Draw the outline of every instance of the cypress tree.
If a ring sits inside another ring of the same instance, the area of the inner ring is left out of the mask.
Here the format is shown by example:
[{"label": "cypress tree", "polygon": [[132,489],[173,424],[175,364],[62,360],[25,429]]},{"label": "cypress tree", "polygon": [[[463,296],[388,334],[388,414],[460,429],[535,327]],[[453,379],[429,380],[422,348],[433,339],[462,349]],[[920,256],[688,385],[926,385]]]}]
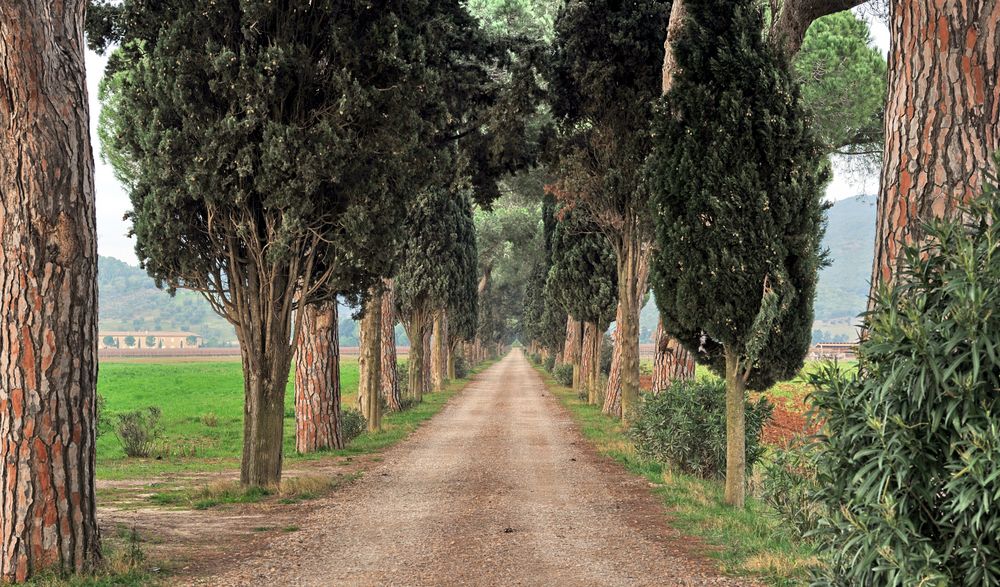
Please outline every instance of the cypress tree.
[{"label": "cypress tree", "polygon": [[550,189],[559,199],[588,215],[614,250],[617,265],[619,316],[615,343],[621,355],[621,387],[609,386],[609,400],[604,404],[607,412],[619,413],[626,422],[639,398],[638,318],[646,287],[645,279],[652,236],[642,169],[652,145],[649,130],[653,102],[660,94],[663,57],[663,37],[670,9],[669,2],[650,0],[572,0],[565,5],[556,23],[556,37],[548,75],[553,113],[559,130],[553,145],[558,162],[552,171],[560,178]]},{"label": "cypress tree", "polygon": [[162,286],[201,291],[217,311],[234,324],[243,351],[246,407],[242,483],[267,486],[280,481],[284,394],[301,307],[331,299],[337,291],[356,297],[376,284],[388,266],[407,192],[397,186],[425,181],[432,144],[453,118],[434,90],[451,91],[463,81],[452,66],[458,4],[423,1],[387,2],[374,11],[370,3],[322,1],[281,3],[258,1],[220,3],[207,0],[174,0],[154,2],[124,1],[116,27],[121,47],[110,60],[103,134],[108,157],[129,191],[134,209],[131,216],[140,262]]},{"label": "cypress tree", "polygon": [[552,262],[545,289],[548,295],[571,316],[584,323],[584,338],[581,362],[574,365],[574,370],[583,372],[574,376],[575,388],[586,387],[591,404],[596,402],[600,357],[600,342],[614,315],[617,304],[617,273],[614,252],[596,226],[584,214],[568,209],[563,209],[552,236],[551,254]]},{"label": "cypress tree", "polygon": [[766,44],[762,36],[763,12],[755,0],[688,0],[687,20],[673,46],[677,66],[671,87],[658,108],[654,132],[656,146],[650,169],[658,250],[653,266],[653,286],[666,329],[727,381],[727,503],[742,506],[744,499],[745,458],[743,412],[746,388],[761,390],[800,371],[809,345],[815,287],[822,256],[820,248],[823,220],[821,194],[826,174],[819,146],[809,130],[787,59]]}]

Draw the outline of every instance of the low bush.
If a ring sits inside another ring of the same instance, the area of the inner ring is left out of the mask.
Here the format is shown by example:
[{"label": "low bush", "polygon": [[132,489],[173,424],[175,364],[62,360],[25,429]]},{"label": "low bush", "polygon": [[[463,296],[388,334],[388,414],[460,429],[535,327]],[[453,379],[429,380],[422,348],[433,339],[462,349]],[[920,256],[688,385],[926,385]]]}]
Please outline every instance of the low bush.
[{"label": "low bush", "polygon": [[464,356],[458,355],[454,357],[454,364],[455,376],[457,379],[461,379],[465,378],[469,375],[469,371],[468,364]]},{"label": "low bush", "polygon": [[[639,415],[628,433],[641,454],[669,465],[679,471],[711,479],[724,479],[726,467],[726,436],[725,383],[716,377],[675,383],[658,394],[645,396]],[[771,416],[773,407],[764,397],[757,401],[746,401],[746,461],[747,479],[751,477],[753,468],[766,450],[759,440],[764,426]]]},{"label": "low bush", "polygon": [[341,411],[341,431],[344,444],[348,443],[367,430],[367,423],[361,412],[352,408]]},{"label": "low bush", "polygon": [[610,373],[613,356],[613,342],[611,336],[607,334],[605,334],[602,341],[600,362],[601,360],[600,371],[605,375],[609,375]]},{"label": "low bush", "polygon": [[868,335],[859,347],[858,371],[849,371],[828,363],[811,378],[815,389],[810,399],[823,426],[817,449],[817,478],[822,490],[815,495],[826,507],[817,535],[819,549],[827,564],[818,583],[842,585],[1000,585],[1000,375],[1000,195],[992,189],[948,220],[939,220],[923,227],[920,247],[907,247],[892,289],[878,291],[872,311],[867,315]]},{"label": "low bush", "polygon": [[543,366],[546,371],[552,373],[555,366],[555,359],[553,356],[549,356],[549,357],[545,359]]},{"label": "low bush", "polygon": [[406,396],[408,392],[408,363],[404,361],[397,361],[397,380],[401,396]]},{"label": "low bush", "polygon": [[541,355],[537,353],[533,353],[529,355],[529,359],[532,364],[536,365],[540,365],[542,361]]},{"label": "low bush", "polygon": [[162,434],[162,428],[159,423],[161,412],[158,407],[150,407],[145,410],[138,410],[117,414],[115,418],[115,432],[126,455],[135,458],[142,458],[151,456],[155,450],[159,439]]},{"label": "low bush", "polygon": [[573,366],[570,364],[561,364],[556,366],[552,372],[555,380],[562,385],[568,387],[572,386],[573,382]]},{"label": "low bush", "polygon": [[815,500],[815,494],[818,489],[814,447],[806,439],[794,438],[786,448],[773,448],[767,459],[762,460],[762,476],[760,488],[760,498],[773,508],[780,520],[782,526],[793,530],[799,538],[810,540],[813,532],[817,530],[823,507]]},{"label": "low bush", "polygon": [[219,422],[218,417],[214,412],[210,412],[201,416],[201,423],[207,427],[217,427]]}]

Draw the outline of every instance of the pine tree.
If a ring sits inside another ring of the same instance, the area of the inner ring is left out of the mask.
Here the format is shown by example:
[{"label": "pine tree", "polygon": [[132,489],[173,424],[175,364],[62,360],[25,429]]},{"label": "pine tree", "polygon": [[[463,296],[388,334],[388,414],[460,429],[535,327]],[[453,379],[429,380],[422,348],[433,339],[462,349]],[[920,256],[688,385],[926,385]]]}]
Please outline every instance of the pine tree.
[{"label": "pine tree", "polygon": [[800,370],[810,342],[813,298],[821,257],[822,213],[821,194],[826,175],[818,144],[807,127],[798,91],[785,57],[764,42],[762,9],[752,0],[688,0],[685,25],[672,45],[677,65],[670,88],[659,108],[654,129],[656,147],[650,169],[658,250],[653,266],[653,286],[666,329],[727,381],[727,456],[726,503],[742,506],[745,492],[744,399],[746,389],[764,389],[781,379],[794,376]]},{"label": "pine tree", "polygon": [[557,163],[551,170],[559,179],[550,189],[558,198],[588,216],[600,230],[615,253],[619,286],[616,344],[621,360],[621,387],[609,385],[605,407],[627,421],[639,398],[638,318],[646,287],[643,277],[647,271],[652,235],[642,168],[652,146],[649,131],[654,99],[661,94],[663,38],[670,10],[668,2],[652,0],[572,0],[565,5],[558,18],[552,60],[548,73],[553,113],[557,121],[558,135],[552,144]]},{"label": "pine tree", "polygon": [[435,151],[429,147],[440,133],[453,131],[450,114],[430,87],[451,93],[466,80],[457,74],[443,77],[454,84],[436,83],[452,69],[454,33],[464,24],[456,2],[390,2],[373,12],[366,2],[263,2],[220,3],[207,0],[174,0],[152,3],[133,0],[121,5],[120,48],[109,62],[104,127],[108,157],[130,193],[134,210],[131,215],[140,262],[161,285],[201,291],[219,313],[234,323],[244,354],[246,413],[241,481],[250,485],[272,485],[280,480],[284,394],[294,341],[303,313],[293,310],[346,292],[355,298],[377,283],[388,266],[408,194],[395,186],[427,181]]},{"label": "pine tree", "polygon": [[614,315],[617,305],[618,283],[614,252],[598,229],[584,214],[568,209],[562,209],[552,239],[552,265],[547,279],[546,292],[571,316],[584,323],[581,360],[574,368],[582,373],[573,377],[577,389],[586,388],[590,403],[596,403],[598,392],[601,341]]}]

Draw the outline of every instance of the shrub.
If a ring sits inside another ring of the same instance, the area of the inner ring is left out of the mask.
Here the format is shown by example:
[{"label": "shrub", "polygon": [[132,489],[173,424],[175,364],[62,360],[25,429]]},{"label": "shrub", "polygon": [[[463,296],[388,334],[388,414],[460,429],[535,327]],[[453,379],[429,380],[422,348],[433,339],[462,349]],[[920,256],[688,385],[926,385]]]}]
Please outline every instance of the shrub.
[{"label": "shrub", "polygon": [[827,506],[817,538],[828,563],[819,582],[859,585],[1000,585],[1000,392],[1000,252],[1000,194],[990,189],[959,212],[959,219],[934,221],[924,227],[921,248],[907,247],[892,289],[879,290],[868,318],[868,337],[859,347],[858,371],[848,371],[829,364],[811,378],[816,388],[811,398],[823,427],[817,449],[818,500]]},{"label": "shrub", "polygon": [[462,379],[466,378],[469,374],[468,364],[464,356],[458,355],[454,357],[454,363],[455,377],[458,379]]},{"label": "shrub", "polygon": [[397,361],[397,380],[401,396],[406,396],[408,392],[408,362],[402,361]]},{"label": "shrub", "polygon": [[529,359],[532,364],[536,365],[540,365],[542,361],[541,356],[539,353],[533,353],[529,355]]},{"label": "shrub", "polygon": [[367,430],[367,422],[361,412],[352,408],[341,411],[341,432],[344,443],[347,444]]},{"label": "shrub", "polygon": [[158,407],[150,407],[145,410],[138,410],[117,414],[115,420],[115,431],[125,453],[129,457],[147,457],[151,456],[162,433],[162,429],[159,423],[161,412]]},{"label": "shrub", "polygon": [[[640,454],[667,464],[682,472],[705,478],[723,480],[726,472],[726,434],[725,383],[717,378],[712,377],[691,381],[677,382],[655,395],[647,395],[640,409],[640,413],[629,432]],[[766,450],[760,443],[761,430],[772,415],[772,405],[763,398],[755,402],[746,401],[746,458],[747,478],[751,477],[752,469]]]},{"label": "shrub", "polygon": [[218,426],[219,421],[217,415],[213,412],[209,412],[209,413],[202,415],[200,420],[204,426],[209,427],[214,427]]},{"label": "shrub", "polygon": [[555,366],[555,359],[553,356],[549,356],[549,357],[545,359],[543,367],[548,372],[552,373]]},{"label": "shrub", "polygon": [[610,373],[613,356],[613,342],[611,336],[607,334],[605,334],[602,340],[601,353],[600,362],[601,360],[600,370],[605,375],[609,375]]},{"label": "shrub", "polygon": [[556,366],[552,372],[555,380],[562,385],[568,387],[572,386],[573,382],[573,366],[570,364],[561,364]]},{"label": "shrub", "polygon": [[814,500],[814,494],[820,488],[817,484],[814,447],[802,438],[796,438],[785,448],[773,448],[769,458],[762,461],[763,474],[761,484],[760,497],[774,509],[783,526],[793,529],[800,538],[811,539],[813,531],[817,530],[823,507]]},{"label": "shrub", "polygon": [[98,393],[95,400],[95,433],[98,438],[101,436],[104,430],[109,424],[107,420],[106,407],[106,400],[102,395]]}]

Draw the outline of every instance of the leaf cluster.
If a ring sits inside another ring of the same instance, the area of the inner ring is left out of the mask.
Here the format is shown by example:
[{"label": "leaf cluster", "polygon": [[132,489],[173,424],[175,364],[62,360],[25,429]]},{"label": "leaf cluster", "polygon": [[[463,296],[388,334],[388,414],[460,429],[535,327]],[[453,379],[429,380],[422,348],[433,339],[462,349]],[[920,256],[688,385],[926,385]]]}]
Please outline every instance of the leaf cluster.
[{"label": "leaf cluster", "polygon": [[749,369],[749,387],[762,390],[777,380],[793,376],[800,369],[809,346],[817,272],[822,263],[823,205],[820,200],[827,173],[821,149],[810,131],[797,86],[785,58],[769,46],[762,37],[763,13],[754,0],[693,0],[686,3],[688,19],[674,47],[678,67],[671,90],[658,105],[654,130],[656,147],[650,160],[649,171],[658,250],[652,265],[651,280],[666,329],[719,374],[724,371],[724,348],[736,353]]},{"label": "leaf cluster", "polygon": [[905,261],[892,289],[880,289],[868,317],[868,337],[860,346],[857,373],[828,365],[811,380],[816,389],[811,399],[823,428],[816,444],[819,488],[814,497],[827,507],[817,535],[828,564],[819,583],[839,585],[990,585],[1000,583],[1000,473],[1000,395],[1000,223],[1000,197],[995,188],[990,188],[961,211],[958,218],[932,221],[926,228],[923,243],[906,248]]}]

